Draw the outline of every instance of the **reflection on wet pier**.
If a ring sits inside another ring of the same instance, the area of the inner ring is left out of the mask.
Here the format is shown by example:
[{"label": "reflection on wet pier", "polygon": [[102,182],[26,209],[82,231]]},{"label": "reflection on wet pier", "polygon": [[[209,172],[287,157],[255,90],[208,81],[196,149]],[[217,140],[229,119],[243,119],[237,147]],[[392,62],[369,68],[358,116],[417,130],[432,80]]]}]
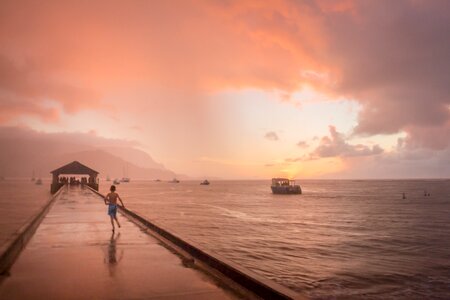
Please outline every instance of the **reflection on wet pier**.
[{"label": "reflection on wet pier", "polygon": [[235,299],[234,294],[220,288],[211,280],[196,270],[184,267],[180,259],[158,243],[155,239],[143,232],[134,224],[122,218],[123,225],[119,232],[112,233],[105,207],[98,197],[89,190],[78,186],[67,186],[63,190],[22,254],[10,270],[10,276],[5,279],[0,286],[0,299],[164,299]]}]

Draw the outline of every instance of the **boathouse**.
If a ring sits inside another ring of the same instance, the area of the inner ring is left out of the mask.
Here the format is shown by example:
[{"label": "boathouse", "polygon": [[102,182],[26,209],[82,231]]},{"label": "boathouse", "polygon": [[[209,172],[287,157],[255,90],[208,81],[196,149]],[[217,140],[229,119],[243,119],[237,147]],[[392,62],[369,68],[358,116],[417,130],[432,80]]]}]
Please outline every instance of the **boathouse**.
[{"label": "boathouse", "polygon": [[97,176],[100,173],[84,165],[77,161],[74,161],[70,163],[61,167],[50,172],[52,175],[51,193],[53,194],[57,192],[62,186],[69,183],[66,177],[62,177],[61,175],[85,175],[89,176],[86,181],[82,180],[81,183],[82,184],[89,186],[98,192],[98,180]]}]

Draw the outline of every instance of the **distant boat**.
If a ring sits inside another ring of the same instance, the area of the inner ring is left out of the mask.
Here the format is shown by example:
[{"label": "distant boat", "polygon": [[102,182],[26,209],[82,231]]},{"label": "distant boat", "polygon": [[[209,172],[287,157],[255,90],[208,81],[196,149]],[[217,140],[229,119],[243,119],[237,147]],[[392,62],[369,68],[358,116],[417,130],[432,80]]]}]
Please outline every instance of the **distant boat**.
[{"label": "distant boat", "polygon": [[159,179],[157,179],[153,181],[157,182],[161,182],[161,180]]},{"label": "distant boat", "polygon": [[116,185],[119,185],[120,184],[120,180],[118,179],[114,179],[113,183]]},{"label": "distant boat", "polygon": [[200,185],[208,185],[211,183],[209,181],[205,179],[205,180],[200,183]]},{"label": "distant boat", "polygon": [[302,194],[302,191],[300,185],[296,185],[294,180],[290,180],[286,178],[272,178],[272,182],[271,189],[274,195],[275,194]]},{"label": "distant boat", "polygon": [[42,181],[41,178],[38,178],[35,182],[36,185],[42,185]]},{"label": "distant boat", "polygon": [[128,183],[130,182],[130,178],[128,176],[128,164],[125,169],[125,166],[123,169],[123,176],[121,180],[121,182]]},{"label": "distant boat", "polygon": [[181,182],[177,179],[175,178],[170,181],[168,182],[171,183],[177,183]]}]

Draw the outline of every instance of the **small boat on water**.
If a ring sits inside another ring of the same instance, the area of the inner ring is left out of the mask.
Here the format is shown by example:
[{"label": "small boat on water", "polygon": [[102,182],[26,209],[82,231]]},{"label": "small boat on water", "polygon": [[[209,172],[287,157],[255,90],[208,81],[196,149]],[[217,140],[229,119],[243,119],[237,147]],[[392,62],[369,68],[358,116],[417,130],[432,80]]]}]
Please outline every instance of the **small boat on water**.
[{"label": "small boat on water", "polygon": [[200,183],[200,185],[208,185],[211,183],[209,181],[205,179],[205,180]]},{"label": "small boat on water", "polygon": [[41,178],[38,178],[35,182],[36,185],[42,185],[42,181]]},{"label": "small boat on water", "polygon": [[114,179],[113,184],[118,185],[120,184],[120,180],[118,179]]},{"label": "small boat on water", "polygon": [[168,182],[171,183],[177,183],[181,182],[177,179],[175,178],[170,181]]},{"label": "small boat on water", "polygon": [[127,166],[123,168],[123,177],[121,178],[121,182],[125,183],[129,183],[130,181],[130,177],[128,177],[128,163]]},{"label": "small boat on water", "polygon": [[161,180],[159,179],[157,179],[153,181],[157,182],[161,182]]},{"label": "small boat on water", "polygon": [[302,192],[300,185],[295,184],[295,180],[290,180],[286,178],[272,178],[272,182],[271,189],[274,195],[275,194],[301,194]]}]

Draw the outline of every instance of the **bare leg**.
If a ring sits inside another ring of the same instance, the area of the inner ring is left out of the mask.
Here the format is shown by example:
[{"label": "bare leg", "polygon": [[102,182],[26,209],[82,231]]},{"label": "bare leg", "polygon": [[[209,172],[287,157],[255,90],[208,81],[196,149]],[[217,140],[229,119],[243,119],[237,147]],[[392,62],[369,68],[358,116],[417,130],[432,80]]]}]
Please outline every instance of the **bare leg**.
[{"label": "bare leg", "polygon": [[121,226],[117,218],[117,216],[114,216],[114,218],[116,221],[119,228],[121,227]]},{"label": "bare leg", "polygon": [[111,218],[112,229],[113,233],[115,230],[115,226],[114,225],[113,218],[111,215],[110,220]]}]

